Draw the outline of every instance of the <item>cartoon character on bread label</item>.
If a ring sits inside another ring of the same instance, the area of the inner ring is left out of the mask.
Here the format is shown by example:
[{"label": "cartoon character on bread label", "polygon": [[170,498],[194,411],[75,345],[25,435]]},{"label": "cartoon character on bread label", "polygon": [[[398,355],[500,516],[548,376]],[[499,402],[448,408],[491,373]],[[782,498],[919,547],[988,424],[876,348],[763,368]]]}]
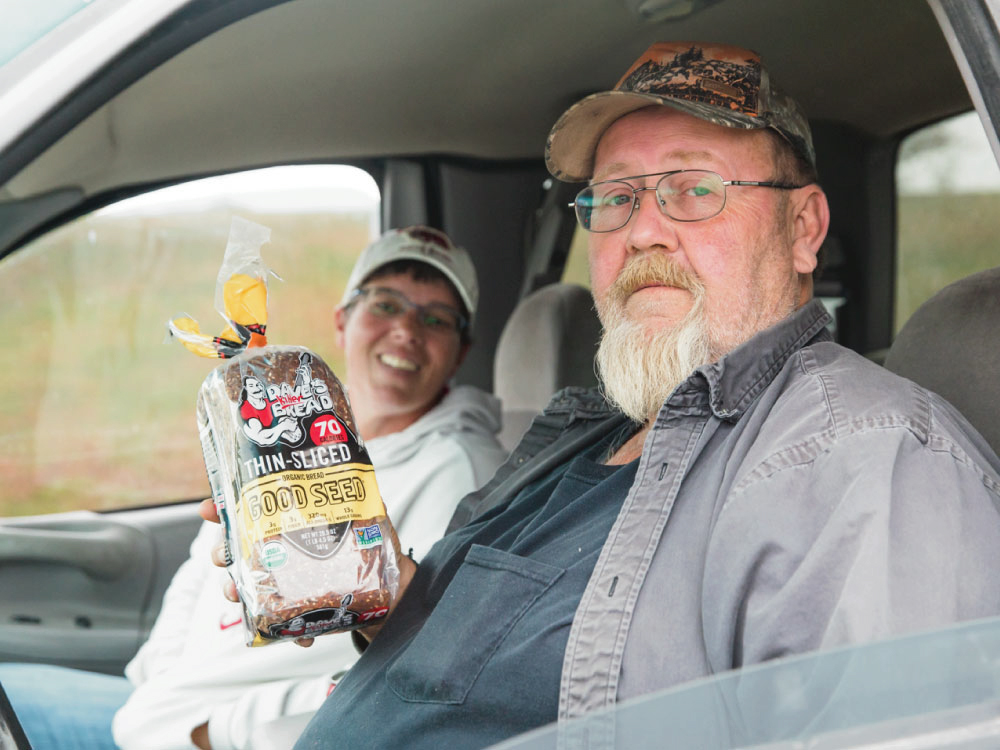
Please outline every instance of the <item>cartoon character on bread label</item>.
[{"label": "cartoon character on bread label", "polygon": [[289,621],[286,625],[278,630],[278,635],[285,637],[300,637],[305,635],[306,629],[305,618],[298,616]]},{"label": "cartoon character on bread label", "polygon": [[244,422],[242,430],[246,438],[260,446],[266,447],[275,445],[282,437],[288,444],[295,444],[302,440],[303,434],[296,418],[289,416],[283,416],[276,421],[273,408],[274,402],[267,399],[265,387],[257,377],[247,376],[244,380],[240,408],[240,414]]}]

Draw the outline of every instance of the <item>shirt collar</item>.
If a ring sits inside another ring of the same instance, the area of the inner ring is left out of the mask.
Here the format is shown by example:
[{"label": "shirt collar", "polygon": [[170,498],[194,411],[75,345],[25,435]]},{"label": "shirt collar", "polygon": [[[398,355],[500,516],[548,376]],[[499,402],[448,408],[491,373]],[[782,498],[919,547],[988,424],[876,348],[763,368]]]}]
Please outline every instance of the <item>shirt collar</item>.
[{"label": "shirt collar", "polygon": [[717,361],[698,368],[688,381],[701,380],[708,385],[710,406],[715,417],[727,420],[738,419],[755,398],[768,386],[778,372],[793,354],[811,342],[833,339],[825,327],[832,320],[821,301],[814,299],[777,324],[761,332]]}]

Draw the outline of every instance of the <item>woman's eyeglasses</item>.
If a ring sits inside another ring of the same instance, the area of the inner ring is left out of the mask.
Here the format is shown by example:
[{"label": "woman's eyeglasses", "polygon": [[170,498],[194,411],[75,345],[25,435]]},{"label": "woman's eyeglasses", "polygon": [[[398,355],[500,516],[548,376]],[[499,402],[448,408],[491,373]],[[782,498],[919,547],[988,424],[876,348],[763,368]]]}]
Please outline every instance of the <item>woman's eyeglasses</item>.
[{"label": "woman's eyeglasses", "polygon": [[346,308],[358,302],[362,303],[365,312],[373,317],[388,320],[405,314],[412,310],[416,311],[418,323],[428,331],[438,333],[463,333],[468,326],[468,320],[459,310],[442,303],[432,303],[425,305],[416,304],[399,291],[383,287],[365,287],[356,289],[350,296]]}]

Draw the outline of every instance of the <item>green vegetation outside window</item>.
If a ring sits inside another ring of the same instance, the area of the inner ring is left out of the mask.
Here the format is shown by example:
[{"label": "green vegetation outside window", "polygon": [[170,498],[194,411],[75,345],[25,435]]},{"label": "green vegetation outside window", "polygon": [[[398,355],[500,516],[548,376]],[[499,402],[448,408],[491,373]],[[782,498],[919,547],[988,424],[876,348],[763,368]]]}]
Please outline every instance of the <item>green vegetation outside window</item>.
[{"label": "green vegetation outside window", "polygon": [[90,214],[51,232],[0,260],[0,369],[0,473],[0,516],[30,515],[81,509],[102,510],[187,500],[209,496],[195,419],[195,399],[202,379],[219,361],[199,358],[166,337],[166,321],[181,312],[194,317],[206,332],[221,333],[225,323],[214,308],[215,285],[234,214],[271,228],[271,242],[262,247],[263,260],[282,280],[269,280],[269,342],[310,346],[338,372],[342,366],[333,340],[333,313],[357,254],[378,233],[379,195],[372,177],[358,169],[317,165],[268,169],[198,181],[133,198]]},{"label": "green vegetation outside window", "polygon": [[1000,173],[978,116],[971,112],[941,122],[913,133],[902,143],[897,164],[898,218],[898,249],[894,323],[897,332],[921,303],[948,284],[975,272],[1000,265]]}]

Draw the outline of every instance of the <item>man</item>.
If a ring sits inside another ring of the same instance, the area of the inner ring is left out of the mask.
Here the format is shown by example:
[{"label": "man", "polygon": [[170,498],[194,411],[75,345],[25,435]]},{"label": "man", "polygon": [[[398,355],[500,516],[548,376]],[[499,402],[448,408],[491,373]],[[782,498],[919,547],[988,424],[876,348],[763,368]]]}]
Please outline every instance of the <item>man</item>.
[{"label": "man", "polygon": [[782,656],[1000,613],[1000,590],[992,582],[1000,561],[1000,461],[948,403],[831,342],[824,307],[811,299],[813,269],[829,223],[826,197],[816,182],[811,135],[794,102],[777,92],[755,53],[739,48],[685,43],[653,45],[612,91],[594,95],[572,106],[554,126],[546,149],[549,168],[557,178],[589,182],[574,201],[579,222],[589,231],[592,290],[605,331],[597,360],[609,406],[597,393],[561,392],[487,487],[463,500],[452,527],[416,567],[404,560],[405,594],[353,669],[327,700],[301,738],[296,748],[380,746],[479,748],[543,723],[572,717],[681,682]]}]

